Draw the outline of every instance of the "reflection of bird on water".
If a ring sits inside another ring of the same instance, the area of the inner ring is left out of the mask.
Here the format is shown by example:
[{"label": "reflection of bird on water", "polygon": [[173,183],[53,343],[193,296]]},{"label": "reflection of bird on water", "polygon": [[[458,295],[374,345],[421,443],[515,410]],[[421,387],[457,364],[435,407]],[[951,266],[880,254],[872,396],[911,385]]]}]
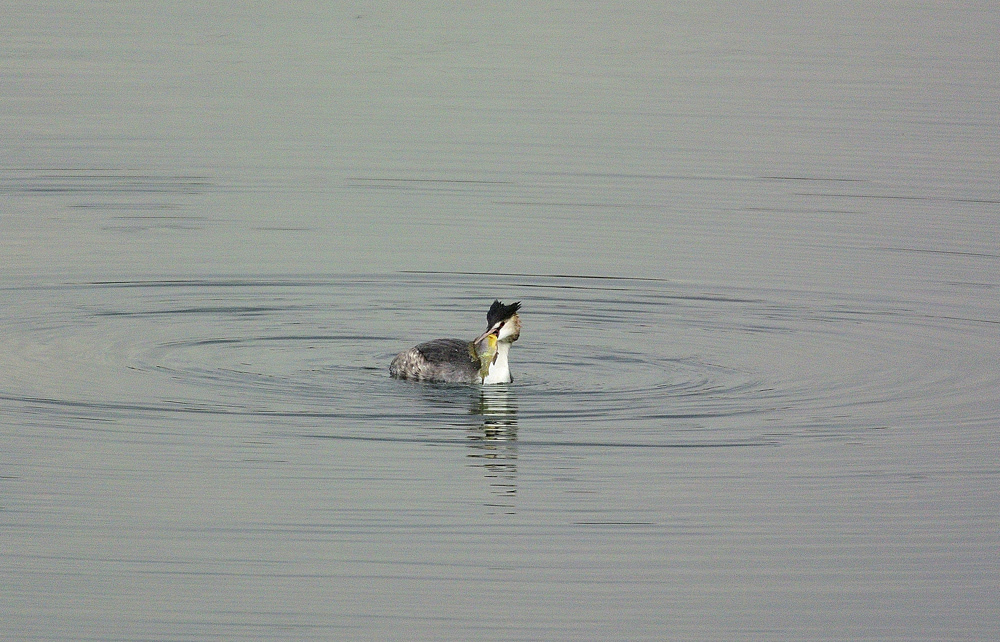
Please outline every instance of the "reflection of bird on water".
[{"label": "reflection of bird on water", "polygon": [[472,438],[487,441],[516,441],[518,424],[516,399],[509,387],[501,386],[480,389],[478,399],[474,399],[470,413],[482,417],[481,435]]},{"label": "reflection of bird on water", "polygon": [[488,384],[507,383],[513,380],[509,370],[508,357],[511,344],[519,338],[521,323],[517,313],[520,308],[520,301],[507,306],[495,299],[487,315],[487,330],[472,342],[459,339],[437,339],[420,344],[397,355],[390,364],[389,370],[391,377],[443,383],[479,383]]},{"label": "reflection of bird on water", "polygon": [[471,414],[482,417],[482,426],[478,429],[470,430],[468,443],[472,451],[468,456],[479,463],[489,483],[491,492],[496,498],[486,505],[508,514],[516,513],[515,503],[517,491],[517,400],[508,386],[494,386],[480,388],[478,399],[473,400]]}]

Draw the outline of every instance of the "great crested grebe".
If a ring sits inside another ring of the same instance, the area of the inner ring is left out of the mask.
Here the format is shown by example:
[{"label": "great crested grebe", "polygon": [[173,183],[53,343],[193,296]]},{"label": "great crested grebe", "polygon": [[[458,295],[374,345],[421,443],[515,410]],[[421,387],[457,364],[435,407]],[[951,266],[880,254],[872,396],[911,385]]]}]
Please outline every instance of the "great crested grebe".
[{"label": "great crested grebe", "polygon": [[397,355],[389,366],[390,375],[395,378],[442,383],[474,383],[489,384],[508,383],[513,381],[509,368],[508,357],[511,344],[519,338],[521,322],[517,313],[521,306],[520,301],[507,306],[495,299],[487,314],[487,331],[472,341],[457,339],[438,339],[422,343]]}]

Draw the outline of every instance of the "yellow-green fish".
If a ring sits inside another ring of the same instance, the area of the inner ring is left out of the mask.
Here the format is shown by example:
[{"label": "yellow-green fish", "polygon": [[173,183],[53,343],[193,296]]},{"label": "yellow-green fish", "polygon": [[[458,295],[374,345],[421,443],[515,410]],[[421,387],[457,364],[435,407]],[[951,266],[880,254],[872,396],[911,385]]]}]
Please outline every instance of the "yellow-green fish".
[{"label": "yellow-green fish", "polygon": [[490,333],[477,342],[473,344],[473,349],[480,364],[479,376],[483,379],[489,374],[489,367],[496,357],[497,349],[497,335]]}]

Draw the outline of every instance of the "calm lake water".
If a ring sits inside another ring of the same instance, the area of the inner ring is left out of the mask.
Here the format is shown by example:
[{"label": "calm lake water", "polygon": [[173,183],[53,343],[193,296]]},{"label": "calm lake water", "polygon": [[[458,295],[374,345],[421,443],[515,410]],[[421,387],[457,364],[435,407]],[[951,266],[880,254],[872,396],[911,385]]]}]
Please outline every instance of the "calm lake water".
[{"label": "calm lake water", "polygon": [[[1000,14],[986,3],[954,8],[922,3],[719,4],[454,6],[349,4],[137,5],[63,2],[8,5],[0,29],[0,576],[3,637],[13,640],[475,639],[496,640],[984,640],[1000,630],[1000,175]],[[387,377],[393,354],[432,337],[479,335],[492,299],[523,302],[523,333],[512,351],[513,385],[484,387],[420,385]]]}]

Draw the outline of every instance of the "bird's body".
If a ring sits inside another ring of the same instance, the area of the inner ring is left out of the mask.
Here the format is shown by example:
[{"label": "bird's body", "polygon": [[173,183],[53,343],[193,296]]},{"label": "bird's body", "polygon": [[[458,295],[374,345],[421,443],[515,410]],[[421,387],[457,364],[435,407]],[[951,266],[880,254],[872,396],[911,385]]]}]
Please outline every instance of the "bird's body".
[{"label": "bird's body", "polygon": [[481,365],[472,342],[459,339],[436,339],[418,345],[397,355],[390,365],[390,373],[393,377],[429,381],[461,383],[478,383],[482,381],[480,374]]},{"label": "bird's body", "polygon": [[458,339],[438,339],[422,343],[397,355],[390,364],[389,370],[392,377],[442,383],[489,384],[512,382],[508,358],[511,344],[519,337],[521,323],[517,314],[520,302],[507,306],[495,300],[487,316],[488,330],[473,341]]}]

